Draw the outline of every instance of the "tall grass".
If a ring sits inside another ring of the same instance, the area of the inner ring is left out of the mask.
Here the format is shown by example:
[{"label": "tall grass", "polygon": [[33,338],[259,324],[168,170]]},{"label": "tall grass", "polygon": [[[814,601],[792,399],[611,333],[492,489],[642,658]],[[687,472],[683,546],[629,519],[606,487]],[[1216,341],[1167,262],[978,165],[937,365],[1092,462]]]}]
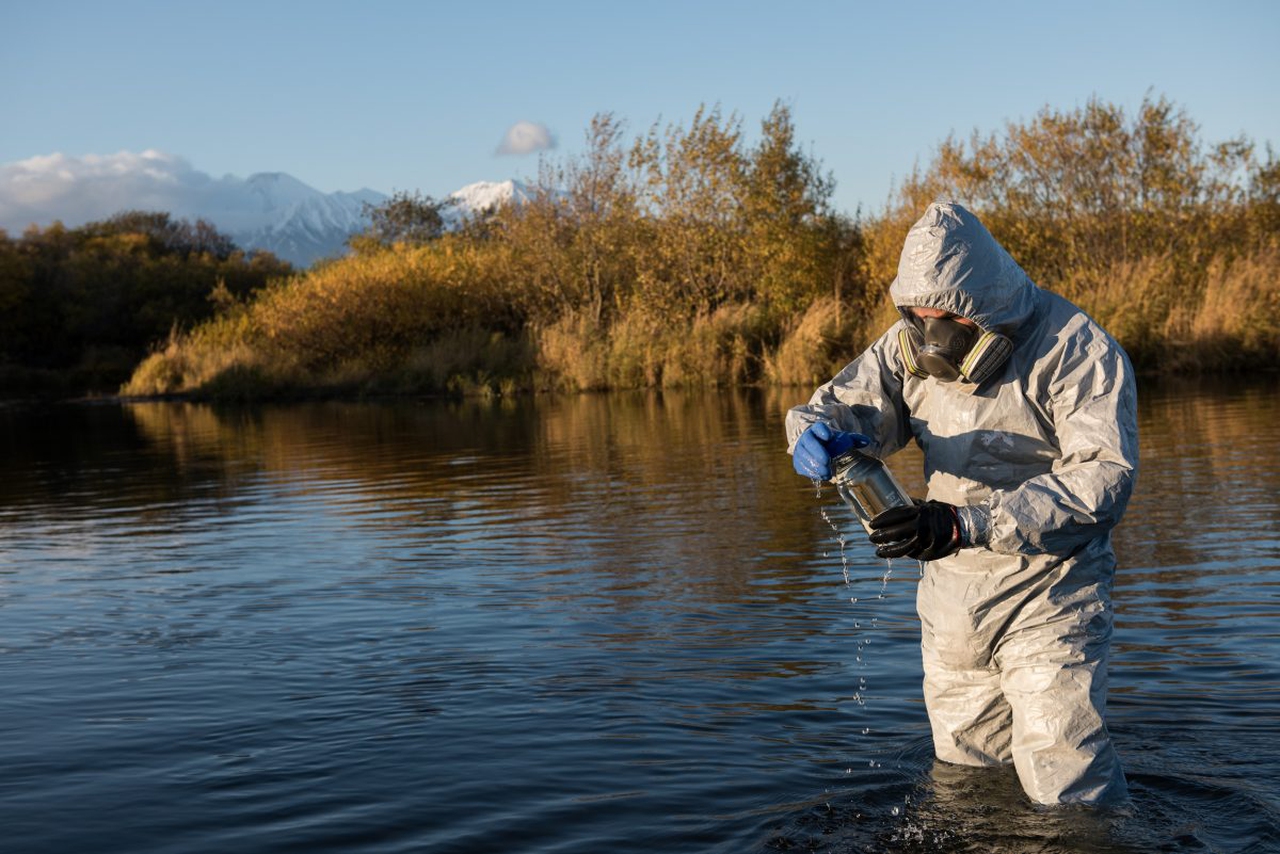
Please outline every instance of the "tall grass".
[{"label": "tall grass", "polygon": [[1206,285],[1198,307],[1176,330],[1179,336],[1185,335],[1187,360],[1192,367],[1200,369],[1246,369],[1254,367],[1275,367],[1280,357],[1280,290],[1277,275],[1280,271],[1280,249],[1270,249],[1233,260],[1217,258],[1209,264]]}]

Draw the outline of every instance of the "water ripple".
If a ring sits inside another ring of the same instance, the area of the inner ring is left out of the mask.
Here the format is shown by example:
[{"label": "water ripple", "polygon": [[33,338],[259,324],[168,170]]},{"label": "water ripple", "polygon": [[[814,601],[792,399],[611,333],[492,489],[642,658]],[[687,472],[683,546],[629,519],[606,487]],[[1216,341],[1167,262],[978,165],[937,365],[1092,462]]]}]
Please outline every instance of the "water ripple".
[{"label": "water ripple", "polygon": [[[294,851],[572,852],[1265,850],[1277,841],[1280,755],[1273,743],[1279,692],[1278,395],[1250,389],[1143,393],[1143,469],[1129,519],[1117,532],[1117,618],[1112,667],[1112,727],[1131,779],[1133,803],[1119,814],[1046,813],[1029,805],[1009,772],[963,773],[934,765],[920,689],[914,565],[884,566],[854,528],[843,548],[823,515],[853,526],[833,495],[796,481],[780,443],[784,404],[766,395],[591,397],[506,404],[312,405],[240,411],[185,405],[0,409],[8,456],[0,457],[0,711],[6,733],[0,816],[14,850],[151,852]],[[911,488],[921,489],[914,450],[895,462]]]}]

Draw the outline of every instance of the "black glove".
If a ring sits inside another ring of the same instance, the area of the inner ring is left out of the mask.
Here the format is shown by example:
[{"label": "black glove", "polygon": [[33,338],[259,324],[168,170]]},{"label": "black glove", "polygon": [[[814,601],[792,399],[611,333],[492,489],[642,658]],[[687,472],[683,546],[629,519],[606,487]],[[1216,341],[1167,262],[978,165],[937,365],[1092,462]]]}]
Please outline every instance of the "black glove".
[{"label": "black glove", "polygon": [[956,552],[961,548],[960,528],[956,507],[950,504],[933,500],[925,502],[918,501],[912,506],[891,508],[879,514],[869,522],[873,531],[869,540],[877,545],[876,556],[884,558],[908,557],[924,561],[936,560]]}]

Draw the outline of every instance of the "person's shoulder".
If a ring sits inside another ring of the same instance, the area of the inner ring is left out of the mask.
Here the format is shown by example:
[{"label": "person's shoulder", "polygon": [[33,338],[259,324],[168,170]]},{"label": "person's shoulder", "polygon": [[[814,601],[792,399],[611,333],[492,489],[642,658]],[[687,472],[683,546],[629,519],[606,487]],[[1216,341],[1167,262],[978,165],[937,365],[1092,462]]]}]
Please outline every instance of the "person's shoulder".
[{"label": "person's shoulder", "polygon": [[1085,311],[1070,300],[1060,295],[1045,291],[1042,295],[1042,322],[1039,327],[1040,334],[1033,358],[1034,366],[1031,371],[1042,378],[1048,387],[1066,387],[1081,381],[1084,377],[1099,371],[1105,374],[1129,374],[1128,357],[1116,339],[1099,323]]},{"label": "person's shoulder", "polygon": [[1044,292],[1045,304],[1047,310],[1049,334],[1061,344],[1073,344],[1097,351],[1100,348],[1119,348],[1116,340],[1103,325],[1082,308],[1067,298],[1051,292]]}]

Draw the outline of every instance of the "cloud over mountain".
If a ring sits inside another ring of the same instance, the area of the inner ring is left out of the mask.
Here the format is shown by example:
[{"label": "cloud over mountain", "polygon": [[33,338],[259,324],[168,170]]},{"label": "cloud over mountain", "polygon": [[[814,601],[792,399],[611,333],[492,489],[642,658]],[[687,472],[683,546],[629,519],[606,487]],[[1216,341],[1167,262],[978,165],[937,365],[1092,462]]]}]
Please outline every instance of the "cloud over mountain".
[{"label": "cloud over mountain", "polygon": [[[348,237],[368,227],[365,205],[380,205],[388,196],[366,188],[355,192],[324,193],[283,172],[261,172],[244,179],[229,175],[216,179],[192,167],[185,159],[154,150],[78,157],[57,153],[0,165],[0,227],[17,236],[31,223],[45,228],[56,220],[72,228],[128,210],[165,211],[177,218],[208,220],[245,250],[267,250],[299,266],[345,253]],[[444,212],[447,227],[456,227],[472,214],[510,203],[520,204],[529,200],[531,189],[515,181],[472,183],[451,194]]]},{"label": "cloud over mountain", "polygon": [[121,199],[128,199],[130,208],[169,211],[182,217],[191,211],[177,209],[192,203],[192,209],[221,207],[228,190],[206,174],[193,169],[185,160],[152,149],[139,153],[123,151],[115,154],[78,157],[56,153],[0,165],[0,227],[16,232],[33,223],[44,226],[56,219],[71,227],[109,216],[119,211]]},{"label": "cloud over mountain", "polygon": [[537,122],[520,121],[508,128],[496,153],[500,155],[521,155],[554,148],[556,144],[555,138],[546,126]]},{"label": "cloud over mountain", "polygon": [[284,173],[258,173],[245,179],[229,175],[216,179],[192,167],[185,159],[154,150],[78,157],[57,153],[0,165],[0,227],[17,234],[33,223],[45,227],[57,219],[70,227],[106,218],[124,210],[165,211],[179,218],[208,220],[244,248],[268,250],[296,264],[308,264],[316,258],[342,253],[348,235],[365,228],[364,203],[378,204],[387,197],[369,189],[325,194]]}]

